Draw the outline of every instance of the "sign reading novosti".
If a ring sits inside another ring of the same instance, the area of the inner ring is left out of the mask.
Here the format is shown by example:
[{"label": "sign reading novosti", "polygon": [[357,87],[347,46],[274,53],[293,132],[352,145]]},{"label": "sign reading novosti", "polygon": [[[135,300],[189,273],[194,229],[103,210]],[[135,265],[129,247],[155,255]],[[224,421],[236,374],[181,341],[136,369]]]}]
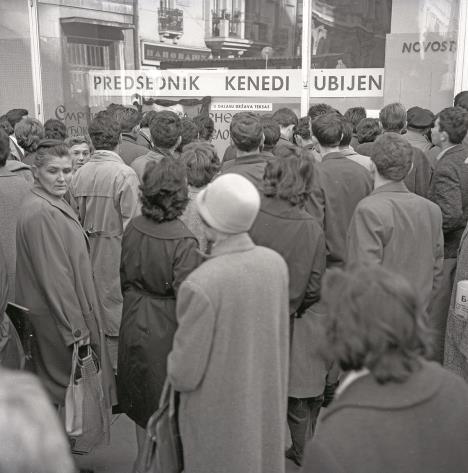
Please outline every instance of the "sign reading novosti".
[{"label": "sign reading novosti", "polygon": [[[254,97],[263,97],[292,98],[301,96],[302,82],[300,69],[254,70],[221,70],[217,71],[189,69],[191,70],[154,70],[108,71],[97,70],[89,72],[89,90],[91,96],[132,96],[136,94],[153,97],[158,96],[168,97],[173,96]],[[323,69],[311,71],[310,97],[383,97],[384,83],[384,68],[364,68],[362,69]]]}]

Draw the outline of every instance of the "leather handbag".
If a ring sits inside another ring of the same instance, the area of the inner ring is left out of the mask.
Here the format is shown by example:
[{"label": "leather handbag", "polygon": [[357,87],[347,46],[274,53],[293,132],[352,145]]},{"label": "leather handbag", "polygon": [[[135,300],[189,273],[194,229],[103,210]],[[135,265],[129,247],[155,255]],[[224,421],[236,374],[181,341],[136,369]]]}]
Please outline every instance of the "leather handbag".
[{"label": "leather handbag", "polygon": [[147,424],[146,434],[142,450],[139,456],[134,473],[181,473],[183,470],[183,454],[181,438],[179,433],[177,413],[178,409],[178,394],[174,390],[167,379],[166,379],[160,400],[158,410],[152,415]]}]

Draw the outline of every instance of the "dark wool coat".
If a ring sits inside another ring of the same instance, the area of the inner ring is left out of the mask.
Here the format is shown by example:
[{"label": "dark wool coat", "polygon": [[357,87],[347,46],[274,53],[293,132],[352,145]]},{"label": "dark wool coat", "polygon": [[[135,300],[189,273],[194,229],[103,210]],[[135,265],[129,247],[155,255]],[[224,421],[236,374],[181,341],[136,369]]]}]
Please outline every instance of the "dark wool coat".
[{"label": "dark wool coat", "polygon": [[174,340],[173,350],[168,357],[168,375],[175,389],[181,392],[179,410],[179,422],[182,439],[186,473],[283,473],[285,465],[284,455],[287,395],[289,332],[287,267],[282,257],[270,249],[254,245],[246,233],[233,236],[213,247],[211,257],[189,275],[180,288],[177,303],[177,320],[179,325]]},{"label": "dark wool coat", "polygon": [[459,473],[468,471],[468,387],[463,380],[444,369],[438,363],[422,361],[422,369],[415,373],[404,383],[388,383],[380,386],[370,374],[353,381],[335,400],[322,416],[313,439],[306,449],[305,460],[302,472],[307,473]]},{"label": "dark wool coat", "polygon": [[122,133],[122,140],[119,146],[119,155],[125,163],[130,166],[133,161],[137,158],[147,153],[149,149],[145,146],[140,145],[137,141],[137,137],[130,133]]},{"label": "dark wool coat", "polygon": [[327,266],[344,264],[346,256],[346,239],[349,224],[354,211],[359,201],[368,195],[372,190],[373,182],[369,171],[359,164],[347,158],[342,153],[334,152],[324,156],[322,162],[316,165],[317,171],[310,204],[306,207],[310,213],[317,218],[324,229],[327,252]]},{"label": "dark wool coat", "polygon": [[90,337],[91,344],[100,358],[108,407],[115,398],[115,393],[112,369],[106,348],[91,265],[88,241],[75,213],[63,199],[58,201],[53,199],[39,186],[35,186],[25,199],[19,213],[17,227],[17,251],[16,302],[30,310],[30,316],[36,335],[36,343],[33,362],[36,372],[43,382],[54,403],[60,405],[64,404],[65,391],[69,383],[72,357],[72,344],[76,342]]},{"label": "dark wool coat", "polygon": [[459,144],[448,149],[438,161],[435,169],[430,191],[430,199],[441,207],[443,221],[443,226],[445,245],[445,258],[456,258],[460,240],[468,220],[468,151],[463,144]]},{"label": "dark wool coat", "polygon": [[376,263],[404,277],[413,284],[425,305],[425,310],[429,307],[441,284],[443,261],[443,247],[442,218],[440,210],[434,203],[409,191],[403,182],[392,182],[377,188],[357,205],[349,228],[347,261],[350,265],[358,263]]},{"label": "dark wool coat", "polygon": [[179,220],[158,223],[140,215],[130,222],[124,234],[122,246],[121,273],[122,290],[124,299],[122,320],[119,337],[118,382],[119,405],[126,414],[144,428],[150,416],[156,411],[166,375],[166,359],[172,347],[173,337],[177,326],[175,310],[177,292],[181,283],[201,262],[196,239],[184,224]]},{"label": "dark wool coat", "polygon": [[239,174],[246,178],[254,184],[257,189],[261,190],[263,187],[263,177],[265,168],[268,160],[260,153],[245,155],[223,163],[220,174],[233,173]]}]

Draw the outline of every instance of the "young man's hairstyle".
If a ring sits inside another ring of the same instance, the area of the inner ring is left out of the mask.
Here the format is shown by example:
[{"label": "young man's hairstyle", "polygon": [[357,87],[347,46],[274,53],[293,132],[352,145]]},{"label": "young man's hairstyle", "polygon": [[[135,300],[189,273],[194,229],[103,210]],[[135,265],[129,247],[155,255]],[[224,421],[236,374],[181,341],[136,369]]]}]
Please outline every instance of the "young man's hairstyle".
[{"label": "young man's hairstyle", "polygon": [[33,118],[28,117],[20,121],[16,124],[14,132],[18,143],[26,152],[30,153],[35,152],[39,143],[44,137],[44,128],[42,124],[37,120]]},{"label": "young man's hairstyle", "polygon": [[208,184],[219,171],[220,167],[220,161],[213,145],[206,142],[194,142],[185,146],[179,159],[185,164],[187,173],[188,184],[197,188],[200,188]]},{"label": "young man's hairstyle", "polygon": [[393,132],[389,132],[379,136],[375,141],[371,153],[371,158],[375,165],[378,172],[382,177],[395,181],[402,181],[406,177],[412,166],[412,160],[413,150],[411,144],[401,135]]},{"label": "young man's hairstyle", "polygon": [[156,113],[156,114],[150,123],[150,132],[153,143],[155,147],[159,147],[167,149],[174,147],[181,135],[181,121],[178,115],[171,111],[162,111]]},{"label": "young man's hairstyle", "polygon": [[353,133],[353,124],[348,120],[344,118],[342,118],[342,137],[340,142],[340,146],[343,147],[348,147],[350,144],[352,139]]},{"label": "young man's hairstyle", "polygon": [[460,144],[466,136],[468,127],[468,113],[463,107],[449,107],[442,110],[437,117],[439,121],[439,128],[440,132],[446,132],[448,136],[449,140],[452,144]]},{"label": "young man's hairstyle", "polygon": [[215,127],[214,122],[212,118],[205,114],[201,114],[196,116],[193,121],[197,127],[198,131],[198,140],[210,141],[213,136]]},{"label": "young man's hairstyle", "polygon": [[119,123],[122,133],[129,133],[140,123],[142,116],[140,112],[134,108],[128,107],[116,107],[111,113],[114,119]]},{"label": "young man's hairstyle", "polygon": [[189,200],[188,195],[187,178],[185,166],[181,161],[165,157],[159,162],[153,160],[147,164],[142,180],[141,189],[142,214],[147,217],[159,223],[173,220],[181,215],[186,207]]},{"label": "young man's hairstyle", "polygon": [[23,117],[28,115],[28,111],[25,109],[11,109],[13,110],[9,110],[6,114],[6,117],[10,123],[14,130],[15,125],[22,120]]},{"label": "young man's hairstyle", "polygon": [[112,116],[111,114],[106,112],[102,113],[98,113],[88,126],[88,132],[94,147],[97,150],[114,150],[119,143],[121,130],[120,125]]},{"label": "young man's hairstyle", "polygon": [[8,134],[4,130],[0,128],[0,167],[6,166],[5,165],[7,160],[10,154],[10,142]]},{"label": "young man's hairstyle", "polygon": [[455,96],[454,101],[454,105],[455,107],[459,106],[468,111],[468,91],[461,91]]},{"label": "young man's hairstyle", "polygon": [[141,125],[140,123],[141,128],[149,128],[150,124],[150,123],[155,116],[159,113],[154,110],[150,110],[146,112],[145,112],[141,120]]},{"label": "young man's hairstyle", "polygon": [[47,139],[54,139],[64,141],[67,137],[67,129],[64,123],[59,120],[55,119],[50,119],[45,122],[44,127],[44,137]]},{"label": "young man's hairstyle", "polygon": [[176,151],[182,152],[185,146],[191,143],[196,140],[197,140],[198,136],[198,129],[197,125],[193,121],[193,120],[187,117],[183,117],[179,120],[181,120],[181,141]]},{"label": "young man's hairstyle", "polygon": [[330,147],[335,147],[339,145],[341,141],[343,133],[343,120],[341,116],[334,112],[330,112],[319,116],[314,120],[312,122],[312,133],[318,141],[321,146]]},{"label": "young man's hairstyle", "polygon": [[428,354],[429,350],[427,330],[423,322],[424,315],[418,293],[405,278],[386,269],[378,264],[367,264],[350,268],[346,271],[333,269],[324,277],[322,297],[328,316],[325,323],[324,351],[345,371],[367,369],[379,384],[391,382],[404,382],[421,367],[420,358]]},{"label": "young man's hairstyle", "polygon": [[87,144],[91,153],[95,152],[94,151],[94,148],[91,140],[89,136],[87,135],[76,135],[78,136],[73,136],[69,137],[65,140],[65,144],[70,148],[76,145],[83,144]]},{"label": "young man's hairstyle", "polygon": [[310,121],[309,117],[302,117],[298,120],[298,124],[294,126],[293,133],[293,134],[294,139],[296,135],[300,136],[304,139],[310,140],[311,138],[310,127]]},{"label": "young man's hairstyle", "polygon": [[356,129],[361,120],[367,117],[366,110],[364,107],[352,107],[347,110],[344,115],[344,118],[350,122],[352,124],[353,128],[353,133],[356,133]]},{"label": "young man's hairstyle", "polygon": [[256,114],[249,112],[239,112],[233,116],[230,126],[230,132],[231,138],[235,146],[240,150],[246,152],[253,151],[259,147],[263,138],[263,128],[260,119]]},{"label": "young man's hairstyle", "polygon": [[266,165],[263,179],[264,193],[265,197],[277,197],[288,202],[294,206],[298,206],[303,207],[311,192],[314,174],[314,163],[310,158],[304,155],[297,156],[295,152],[278,159],[270,160]]},{"label": "young man's hairstyle", "polygon": [[289,108],[285,107],[280,109],[273,113],[272,118],[274,120],[282,127],[287,127],[291,125],[297,125],[298,121],[297,115]]},{"label": "young man's hairstyle", "polygon": [[379,120],[374,118],[365,118],[358,124],[357,129],[357,138],[359,143],[363,143],[372,142],[382,133],[382,128],[381,128]]},{"label": "young man's hairstyle", "polygon": [[320,103],[316,104],[312,104],[309,109],[308,112],[308,116],[312,122],[314,120],[321,115],[322,115],[335,111],[335,109],[329,105],[324,103]]},{"label": "young man's hairstyle", "polygon": [[0,115],[0,128],[1,128],[6,132],[8,136],[13,134],[14,130],[14,128],[8,120],[6,115],[2,115],[1,117]]},{"label": "young man's hairstyle", "polygon": [[407,120],[407,113],[405,107],[400,103],[392,103],[385,106],[380,110],[379,117],[381,123],[384,131],[388,131],[399,132],[405,128]]},{"label": "young man's hairstyle", "polygon": [[280,127],[276,121],[271,117],[260,116],[260,121],[263,128],[264,138],[264,146],[271,147],[275,146],[279,140],[281,135],[280,131]]}]

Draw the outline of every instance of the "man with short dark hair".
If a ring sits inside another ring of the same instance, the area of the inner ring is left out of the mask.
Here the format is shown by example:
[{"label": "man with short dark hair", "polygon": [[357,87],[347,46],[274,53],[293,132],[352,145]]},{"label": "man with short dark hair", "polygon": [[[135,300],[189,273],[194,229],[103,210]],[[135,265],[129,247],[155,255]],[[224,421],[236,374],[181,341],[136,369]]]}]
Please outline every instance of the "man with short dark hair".
[{"label": "man with short dark hair", "polygon": [[155,161],[159,162],[162,158],[167,157],[174,158],[174,152],[180,144],[182,130],[181,121],[178,115],[171,111],[162,111],[155,114],[149,125],[153,145],[153,149],[139,157],[132,162],[131,166],[137,174],[141,182],[147,163],[151,161]]},{"label": "man with short dark hair", "polygon": [[442,216],[439,208],[432,202],[409,191],[403,181],[412,167],[412,147],[401,135],[394,133],[387,133],[376,138],[371,156],[373,167],[374,191],[358,203],[349,227],[348,238],[347,264],[352,265],[356,263],[377,263],[394,272],[403,276],[413,284],[423,303],[425,311],[429,307],[440,286],[443,262],[443,247]]},{"label": "man with short dark hair", "polygon": [[431,327],[436,333],[435,359],[441,362],[443,358],[446,323],[457,260],[457,253],[461,237],[468,221],[468,149],[462,144],[468,130],[468,112],[460,107],[449,107],[440,112],[432,129],[432,142],[442,149],[436,165],[430,191],[430,199],[438,205],[442,211],[444,240],[444,271],[441,289],[430,313],[430,319]]},{"label": "man with short dark hair", "polygon": [[59,120],[55,119],[48,119],[44,124],[44,139],[52,139],[56,140],[63,141],[67,138],[67,129],[64,123]]},{"label": "man with short dark hair", "polygon": [[309,119],[310,117],[311,122],[321,115],[322,115],[335,111],[335,109],[329,105],[324,103],[319,103],[317,104],[312,104],[309,108],[308,113]]},{"label": "man with short dark hair", "polygon": [[113,118],[120,124],[121,130],[121,141],[119,149],[119,154],[125,163],[130,166],[135,159],[147,153],[149,149],[137,143],[137,139],[142,116],[140,112],[134,108],[128,107],[124,107],[122,108],[115,108],[112,112]]},{"label": "man with short dark hair", "polygon": [[262,125],[264,136],[264,141],[262,150],[262,154],[266,159],[270,159],[274,158],[274,150],[281,136],[281,132],[280,127],[276,121],[272,117],[266,116],[261,116],[260,119]]},{"label": "man with short dark hair", "polygon": [[344,118],[349,121],[352,125],[352,136],[351,140],[350,145],[354,150],[359,143],[357,136],[357,127],[361,120],[367,118],[366,108],[360,106],[358,107],[352,107],[347,110],[344,115]]},{"label": "man with short dark hair", "polygon": [[[25,109],[13,109],[8,111],[5,115],[13,130],[17,124],[24,118],[28,117],[28,111]],[[22,161],[24,155],[24,151],[17,142],[14,132],[9,135],[10,137],[10,147],[11,153],[16,160]]]},{"label": "man with short dark hair", "polygon": [[250,180],[258,189],[262,188],[263,177],[264,171],[267,161],[260,151],[264,141],[264,136],[262,124],[259,116],[250,112],[240,112],[233,116],[230,126],[231,143],[236,147],[236,159],[223,163],[221,171],[221,174],[232,173],[240,174]]},{"label": "man with short dark hair", "polygon": [[278,146],[280,146],[282,141],[286,142],[287,141],[292,142],[293,132],[294,126],[298,125],[298,119],[295,113],[289,108],[284,107],[279,109],[272,115],[272,119],[276,121],[280,127],[280,139],[278,142]]},{"label": "man with short dark hair", "polygon": [[121,244],[123,232],[130,219],[139,214],[139,185],[138,178],[134,171],[124,163],[118,154],[121,125],[106,112],[97,115],[89,125],[88,132],[96,150],[85,164],[77,170],[72,179],[70,191],[76,205],[80,221],[89,238],[90,252],[97,292],[100,304],[100,311],[104,324],[104,332],[106,336],[113,366],[117,366],[117,344],[122,313],[122,296],[120,284],[120,266]]},{"label": "man with short dark hair", "polygon": [[358,202],[369,194],[372,189],[372,179],[368,170],[363,166],[345,157],[340,150],[340,144],[343,133],[343,118],[334,112],[318,116],[312,123],[312,131],[319,144],[322,160],[317,166],[318,175],[317,184],[314,188],[309,210],[316,217],[324,229],[327,249],[327,267],[344,265],[346,261],[346,236],[350,220]]}]

